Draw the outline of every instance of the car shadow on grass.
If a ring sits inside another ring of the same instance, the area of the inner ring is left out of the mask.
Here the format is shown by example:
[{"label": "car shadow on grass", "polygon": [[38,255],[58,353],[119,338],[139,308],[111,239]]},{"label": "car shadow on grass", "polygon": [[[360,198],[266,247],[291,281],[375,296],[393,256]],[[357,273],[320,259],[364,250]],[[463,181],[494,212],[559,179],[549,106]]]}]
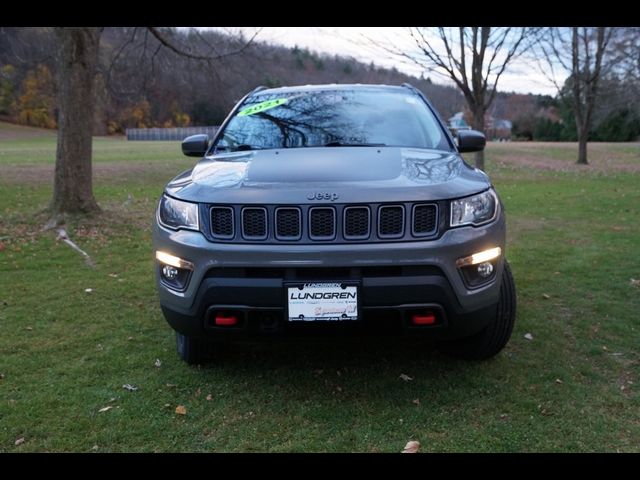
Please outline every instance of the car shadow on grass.
[{"label": "car shadow on grass", "polygon": [[441,352],[433,340],[403,336],[366,336],[364,337],[278,338],[255,341],[238,342],[216,345],[208,361],[201,366],[205,370],[221,371],[249,376],[262,374],[276,370],[282,375],[300,376],[301,372],[317,373],[325,370],[334,372],[347,371],[357,371],[369,377],[374,377],[381,372],[398,372],[396,376],[405,373],[409,375],[415,371],[452,372],[467,368],[475,363],[458,360]]}]

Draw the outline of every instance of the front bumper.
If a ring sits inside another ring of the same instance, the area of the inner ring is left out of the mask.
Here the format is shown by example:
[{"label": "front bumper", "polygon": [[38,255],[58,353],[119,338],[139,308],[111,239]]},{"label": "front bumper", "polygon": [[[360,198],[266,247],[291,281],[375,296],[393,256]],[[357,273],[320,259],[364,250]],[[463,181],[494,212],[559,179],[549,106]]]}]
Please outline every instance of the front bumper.
[{"label": "front bumper", "polygon": [[[437,240],[377,244],[283,245],[225,244],[209,242],[201,233],[183,230],[171,231],[155,224],[153,234],[154,248],[189,261],[194,265],[187,288],[182,293],[166,287],[160,280],[160,267],[156,260],[156,278],[163,314],[174,329],[188,336],[210,336],[263,331],[269,332],[295,330],[295,326],[286,323],[285,283],[289,281],[356,281],[360,286],[360,304],[364,317],[364,322],[357,322],[357,328],[373,324],[378,316],[398,317],[397,326],[404,331],[428,331],[440,337],[453,338],[471,335],[485,327],[495,316],[504,261],[504,253],[497,263],[493,280],[480,288],[468,289],[456,264],[456,260],[464,256],[498,246],[505,250],[505,221],[502,211],[498,220],[481,227],[465,227],[448,230]],[[442,321],[436,326],[425,328],[410,328],[405,313],[420,306],[430,306],[442,312]],[[213,328],[209,318],[211,310],[223,307],[242,311],[245,319],[240,329]]]}]

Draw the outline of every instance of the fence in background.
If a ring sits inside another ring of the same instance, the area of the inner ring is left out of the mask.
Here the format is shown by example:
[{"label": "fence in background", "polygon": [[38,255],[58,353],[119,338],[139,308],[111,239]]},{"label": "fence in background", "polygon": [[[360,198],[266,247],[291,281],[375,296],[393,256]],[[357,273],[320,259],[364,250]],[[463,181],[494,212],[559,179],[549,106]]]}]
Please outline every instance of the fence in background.
[{"label": "fence in background", "polygon": [[126,136],[127,140],[140,141],[153,141],[172,140],[181,141],[185,138],[191,135],[202,134],[208,134],[211,138],[217,130],[218,126],[205,126],[203,127],[188,127],[166,128],[132,128],[126,129]]}]

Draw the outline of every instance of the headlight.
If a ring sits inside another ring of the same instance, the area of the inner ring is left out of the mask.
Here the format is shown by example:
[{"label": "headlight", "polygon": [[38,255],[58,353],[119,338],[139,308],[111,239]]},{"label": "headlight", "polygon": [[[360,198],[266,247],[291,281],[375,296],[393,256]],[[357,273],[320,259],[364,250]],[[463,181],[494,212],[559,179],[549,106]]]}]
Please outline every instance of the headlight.
[{"label": "headlight", "polygon": [[493,189],[490,189],[485,192],[461,199],[451,201],[451,219],[450,223],[451,227],[456,227],[464,225],[480,225],[492,220],[495,217],[498,205],[498,201],[497,196]]},{"label": "headlight", "polygon": [[159,221],[161,225],[174,229],[182,228],[195,230],[199,230],[198,208],[198,204],[186,202],[174,199],[165,195],[163,195],[160,201],[158,212]]}]

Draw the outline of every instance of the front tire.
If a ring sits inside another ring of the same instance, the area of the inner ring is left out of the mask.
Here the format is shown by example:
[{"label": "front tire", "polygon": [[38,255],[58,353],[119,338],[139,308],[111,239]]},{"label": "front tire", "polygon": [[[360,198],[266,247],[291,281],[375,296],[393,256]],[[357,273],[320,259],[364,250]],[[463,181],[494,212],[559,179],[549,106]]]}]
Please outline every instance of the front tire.
[{"label": "front tire", "polygon": [[467,360],[483,360],[491,358],[500,352],[508,342],[512,333],[516,315],[516,291],[515,284],[509,264],[505,259],[496,316],[495,320],[483,330],[474,336],[445,344],[443,348],[446,352],[455,357]]},{"label": "front tire", "polygon": [[210,348],[209,343],[199,338],[186,336],[177,332],[176,333],[176,340],[177,352],[181,359],[190,365],[201,364],[207,359],[207,355]]}]

